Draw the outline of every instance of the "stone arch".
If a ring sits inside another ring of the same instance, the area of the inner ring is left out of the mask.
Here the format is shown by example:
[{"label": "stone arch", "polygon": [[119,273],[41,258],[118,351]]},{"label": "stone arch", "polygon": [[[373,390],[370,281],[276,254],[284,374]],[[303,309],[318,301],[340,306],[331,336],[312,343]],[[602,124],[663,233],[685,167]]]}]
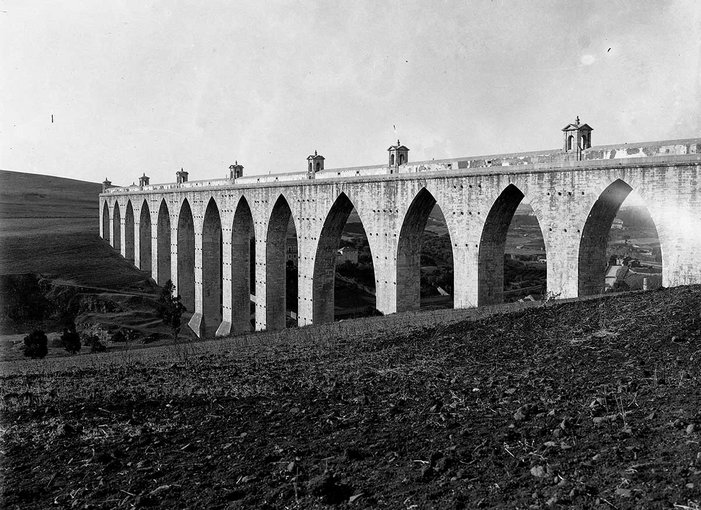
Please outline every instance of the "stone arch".
[{"label": "stone arch", "polygon": [[124,241],[125,245],[125,258],[134,264],[135,248],[135,220],[131,200],[128,199],[125,214],[125,237]]},{"label": "stone arch", "polygon": [[169,211],[165,199],[162,199],[158,212],[157,225],[157,281],[159,285],[164,285],[168,279],[172,279],[171,272],[171,227]]},{"label": "stone arch", "polygon": [[112,245],[115,250],[121,252],[121,217],[119,203],[115,201],[113,213],[112,224]]},{"label": "stone arch", "polygon": [[[294,230],[296,243],[297,239],[296,229],[289,204],[284,196],[280,195],[276,201],[269,218],[266,243],[266,329],[271,330],[283,329],[286,325],[286,318],[288,305],[287,300],[287,245],[288,229],[291,225]],[[297,245],[293,249],[296,254]]]},{"label": "stone arch", "polygon": [[[578,260],[578,296],[584,296],[602,293],[604,290],[605,272],[607,265],[606,253],[609,234],[614,220],[621,206],[633,189],[631,185],[621,179],[617,179],[606,187],[601,193],[592,208],[583,227],[579,245]],[[655,225],[655,234],[659,240],[659,235]],[[662,261],[664,268],[664,257]]]},{"label": "stone arch", "polygon": [[350,214],[354,210],[354,205],[345,193],[341,192],[328,213],[318,239],[317,247],[314,262],[313,291],[313,323],[319,323],[334,322],[334,292],[336,256],[344,227]]},{"label": "stone arch", "polygon": [[502,192],[491,207],[484,224],[479,244],[478,265],[478,306],[503,303],[504,283],[504,262],[505,248],[508,231],[514,215],[519,205],[525,196],[522,190],[513,184],[509,184]]},{"label": "stone arch", "polygon": [[241,197],[235,210],[232,228],[231,251],[231,275],[232,317],[232,333],[239,333],[251,330],[251,281],[255,279],[252,277],[255,245],[255,236],[254,223],[249,203],[245,197]]},{"label": "stone arch", "polygon": [[222,289],[222,229],[219,211],[214,198],[210,198],[205,213],[202,234],[202,274],[203,294],[202,299],[203,328],[205,336],[213,336],[222,320],[222,304],[223,300]]},{"label": "stone arch", "polygon": [[397,286],[396,297],[397,312],[419,309],[421,297],[421,258],[422,236],[430,214],[437,202],[433,195],[424,187],[415,196],[404,218],[398,239],[397,256],[397,273],[396,278]]},{"label": "stone arch", "polygon": [[177,235],[177,292],[182,298],[182,302],[188,312],[194,312],[195,304],[195,280],[194,276],[195,256],[195,244],[194,221],[192,212],[188,201],[185,198],[182,203],[178,218]]},{"label": "stone arch", "polygon": [[103,239],[110,241],[109,215],[109,207],[107,202],[105,201],[103,205],[102,220],[102,227]]},{"label": "stone arch", "polygon": [[141,207],[139,225],[140,223],[139,236],[139,269],[148,273],[151,274],[152,270],[152,232],[150,210],[147,202],[145,199]]}]

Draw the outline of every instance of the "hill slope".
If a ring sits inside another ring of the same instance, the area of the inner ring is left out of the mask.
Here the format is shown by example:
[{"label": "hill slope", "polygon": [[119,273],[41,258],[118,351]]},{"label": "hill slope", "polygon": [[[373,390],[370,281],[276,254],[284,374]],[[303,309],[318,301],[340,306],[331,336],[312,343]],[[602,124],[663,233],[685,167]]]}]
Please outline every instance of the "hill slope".
[{"label": "hill slope", "polygon": [[[93,323],[105,320],[110,326],[150,324],[154,321],[152,301],[158,290],[147,274],[138,270],[100,238],[98,217],[100,184],[49,176],[5,171],[0,172],[0,333],[25,333],[35,326],[47,329],[60,328],[59,320],[68,301],[73,300],[74,313],[85,311],[82,302],[114,303],[105,306],[125,313],[109,316],[99,314],[89,317]],[[131,311],[148,313],[148,319],[133,317]],[[41,307],[36,306],[38,301],[55,301]],[[144,334],[153,332],[151,327],[145,327]]]},{"label": "hill slope", "polygon": [[106,243],[99,238],[98,197],[101,190],[101,184],[49,176],[5,171],[0,171],[0,275],[32,273],[58,275],[80,285],[108,287],[120,286],[144,279],[144,274],[138,271],[125,261]]},{"label": "hill slope", "polygon": [[137,508],[160,505],[165,508],[451,508],[698,509],[701,502],[701,286],[542,306],[475,320],[440,322],[468,311],[395,315],[196,344],[186,348],[161,348],[2,367],[5,478],[0,499],[2,507],[45,508],[53,505],[98,508]]},{"label": "hill slope", "polygon": [[65,178],[50,176],[0,170],[0,218],[3,222],[7,219],[48,218],[55,219],[72,218],[72,222],[63,222],[67,225],[80,225],[84,229],[83,222],[75,221],[81,219],[92,228],[92,233],[98,233],[98,196],[101,191],[101,184]]}]

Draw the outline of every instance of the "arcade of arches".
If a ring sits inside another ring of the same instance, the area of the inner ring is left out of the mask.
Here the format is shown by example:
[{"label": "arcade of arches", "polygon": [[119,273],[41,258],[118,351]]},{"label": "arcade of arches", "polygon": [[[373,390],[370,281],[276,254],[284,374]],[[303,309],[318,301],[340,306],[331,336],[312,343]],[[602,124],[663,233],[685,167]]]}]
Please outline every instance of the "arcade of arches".
[{"label": "arcade of arches", "polygon": [[[231,326],[226,332],[234,334],[256,329],[281,329],[297,323],[297,286],[297,254],[300,244],[297,220],[286,197],[279,195],[267,220],[263,238],[256,239],[256,220],[246,197],[239,199],[227,227],[216,199],[210,198],[198,225],[188,198],[176,206],[162,199],[153,213],[145,200],[136,212],[130,201],[102,207],[101,224],[104,237],[129,260],[135,261],[142,270],[152,273],[160,284],[172,278],[188,312],[198,310],[202,317],[199,334],[212,337],[225,322]],[[532,295],[543,297],[548,269],[548,254],[538,209],[530,206],[522,189],[509,183],[485,210],[476,253],[477,305],[491,305]],[[311,323],[331,322],[342,317],[368,314],[375,310],[376,278],[372,252],[362,220],[348,196],[341,191],[327,212],[318,234],[311,273],[313,313]],[[396,284],[396,312],[415,310],[421,307],[452,306],[455,233],[449,229],[441,206],[431,192],[422,187],[415,195],[402,218],[396,245]],[[609,286],[612,244],[621,240],[610,234],[621,222],[616,216],[633,188],[620,178],[604,189],[592,204],[579,235],[577,286],[579,296],[601,293]],[[661,274],[661,254],[654,222],[649,218],[645,246],[638,251],[643,259],[647,253],[653,272]],[[343,311],[343,303],[353,292],[353,286],[368,297],[356,306],[352,315]],[[256,287],[264,291],[264,315],[256,318]],[[514,268],[540,275],[535,280],[513,276]],[[640,244],[630,241],[629,252]],[[170,208],[176,208],[177,215],[171,216]],[[264,285],[254,284],[261,277]]]}]

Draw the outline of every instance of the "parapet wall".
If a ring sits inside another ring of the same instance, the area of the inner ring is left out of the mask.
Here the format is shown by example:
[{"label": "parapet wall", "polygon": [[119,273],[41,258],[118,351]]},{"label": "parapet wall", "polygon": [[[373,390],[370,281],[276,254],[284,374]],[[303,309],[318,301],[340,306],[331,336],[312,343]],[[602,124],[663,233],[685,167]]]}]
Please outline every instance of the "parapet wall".
[{"label": "parapet wall", "polygon": [[[491,155],[413,162],[396,167],[380,165],[340,168],[328,168],[315,174],[314,180],[327,180],[400,174],[408,174],[477,169],[516,167],[547,167],[564,166],[569,167],[588,162],[672,157],[701,154],[701,138],[595,146],[581,152],[582,161],[576,160],[573,154],[567,154],[560,150],[552,150]],[[304,181],[309,180],[306,171],[274,174],[245,176],[234,179],[213,179],[189,181],[181,184],[173,183],[109,188],[105,193],[118,193],[158,191],[166,191],[170,189],[187,189],[248,186]]]}]

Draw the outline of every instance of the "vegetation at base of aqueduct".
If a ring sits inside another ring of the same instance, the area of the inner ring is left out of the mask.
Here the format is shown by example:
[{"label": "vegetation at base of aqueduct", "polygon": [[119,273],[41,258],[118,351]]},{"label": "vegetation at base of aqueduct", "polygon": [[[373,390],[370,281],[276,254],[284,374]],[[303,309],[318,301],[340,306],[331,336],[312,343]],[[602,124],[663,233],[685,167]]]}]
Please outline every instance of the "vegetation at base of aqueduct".
[{"label": "vegetation at base of aqueduct", "polygon": [[424,312],[356,320],[238,338],[95,355],[2,363],[3,479],[0,507],[24,509],[58,507],[93,508],[298,508],[546,508],[612,509],[699,508],[701,501],[701,285],[578,301],[508,305],[517,311],[497,314],[499,309]]}]

